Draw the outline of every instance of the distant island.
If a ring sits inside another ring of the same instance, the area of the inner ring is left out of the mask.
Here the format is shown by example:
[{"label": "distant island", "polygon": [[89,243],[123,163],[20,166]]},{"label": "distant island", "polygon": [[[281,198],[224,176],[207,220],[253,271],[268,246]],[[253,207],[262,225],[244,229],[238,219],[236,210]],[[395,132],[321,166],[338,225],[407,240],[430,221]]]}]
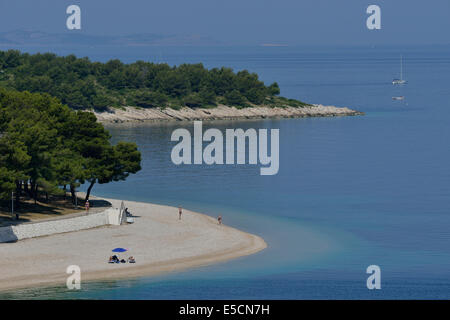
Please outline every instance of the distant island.
[{"label": "distant island", "polygon": [[110,46],[131,47],[156,46],[210,46],[221,45],[222,43],[212,38],[193,34],[184,35],[174,34],[165,34],[143,33],[111,36],[109,35],[101,35],[89,34],[82,31],[55,33],[51,33],[34,30],[15,30],[13,31],[0,32],[0,48],[21,48],[30,47],[42,48],[83,47],[101,46],[106,47]]}]

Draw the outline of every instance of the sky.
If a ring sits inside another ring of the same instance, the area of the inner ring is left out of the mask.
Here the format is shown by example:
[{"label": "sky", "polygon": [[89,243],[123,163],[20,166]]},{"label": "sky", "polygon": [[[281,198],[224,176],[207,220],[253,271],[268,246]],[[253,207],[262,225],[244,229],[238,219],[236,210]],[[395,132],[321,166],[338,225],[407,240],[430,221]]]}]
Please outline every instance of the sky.
[{"label": "sky", "polygon": [[[0,0],[0,32],[19,30],[42,31],[52,33],[77,32],[95,35],[120,35],[142,33],[149,33],[167,35],[198,35],[212,38],[225,44],[247,45],[264,44],[300,45],[417,44],[450,44],[450,0],[315,0],[71,0]],[[71,31],[66,28],[66,8],[73,3],[81,7],[81,31]],[[381,7],[381,30],[368,30],[366,26],[367,7],[373,4]]]}]

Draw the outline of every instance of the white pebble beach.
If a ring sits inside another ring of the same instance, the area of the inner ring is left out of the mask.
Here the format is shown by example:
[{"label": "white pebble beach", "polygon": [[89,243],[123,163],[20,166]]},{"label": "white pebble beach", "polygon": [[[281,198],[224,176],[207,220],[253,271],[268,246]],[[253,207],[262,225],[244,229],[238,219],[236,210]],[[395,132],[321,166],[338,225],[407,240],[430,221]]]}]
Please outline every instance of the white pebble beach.
[{"label": "white pebble beach", "polygon": [[[0,243],[1,258],[0,263],[0,291],[18,288],[27,288],[41,286],[65,285],[67,277],[66,268],[71,265],[78,265],[81,270],[81,282],[86,281],[140,277],[181,270],[210,264],[252,254],[264,249],[267,245],[262,238],[224,225],[219,225],[216,218],[183,209],[182,220],[178,220],[178,208],[139,202],[126,201],[126,206],[135,217],[135,223],[118,226],[109,226],[24,240],[13,243]],[[121,259],[133,256],[136,260],[136,264],[109,264],[108,259],[113,254],[111,250],[117,247],[127,248],[127,252],[118,254]],[[115,207],[120,207],[120,200],[106,199]]]}]

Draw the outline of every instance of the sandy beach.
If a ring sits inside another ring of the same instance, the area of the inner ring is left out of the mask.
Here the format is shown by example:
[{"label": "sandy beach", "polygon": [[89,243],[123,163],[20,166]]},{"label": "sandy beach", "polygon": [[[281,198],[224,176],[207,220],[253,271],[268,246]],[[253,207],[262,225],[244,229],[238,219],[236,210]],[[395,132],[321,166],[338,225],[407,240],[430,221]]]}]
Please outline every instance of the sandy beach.
[{"label": "sandy beach", "polygon": [[[178,208],[146,203],[126,201],[126,206],[135,217],[135,223],[121,226],[108,226],[92,229],[23,240],[13,243],[0,243],[0,251],[2,255],[0,262],[0,291],[40,286],[65,285],[67,277],[66,268],[70,265],[78,265],[81,269],[81,281],[98,280],[141,277],[210,264],[256,253],[267,246],[262,238],[224,225],[219,225],[216,218],[183,209],[182,221],[178,220]],[[112,249],[117,247],[127,248],[129,251],[123,254],[119,254],[120,258],[135,257],[137,264],[107,264]],[[106,199],[115,207],[120,207],[120,200]]]}]

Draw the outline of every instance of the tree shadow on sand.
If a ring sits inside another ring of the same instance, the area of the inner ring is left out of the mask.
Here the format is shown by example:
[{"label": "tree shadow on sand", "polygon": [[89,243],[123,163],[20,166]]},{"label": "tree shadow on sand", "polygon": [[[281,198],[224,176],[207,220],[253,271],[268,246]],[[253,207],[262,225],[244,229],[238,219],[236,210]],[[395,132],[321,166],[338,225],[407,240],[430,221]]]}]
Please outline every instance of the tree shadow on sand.
[{"label": "tree shadow on sand", "polygon": [[[32,201],[22,201],[20,207],[15,209],[14,212],[19,214],[19,219],[12,215],[9,208],[0,208],[0,227],[16,225],[32,222],[38,222],[50,219],[64,217],[85,212],[84,203],[81,199],[78,199],[78,207],[75,207],[71,202],[64,199],[56,199],[49,202],[42,202],[38,201],[36,204]],[[99,212],[113,205],[109,202],[101,199],[94,199],[90,200],[89,199],[90,207],[89,213],[94,213]]]},{"label": "tree shadow on sand", "polygon": [[91,207],[100,208],[110,207],[113,205],[108,201],[100,199],[90,199],[89,202]]}]

